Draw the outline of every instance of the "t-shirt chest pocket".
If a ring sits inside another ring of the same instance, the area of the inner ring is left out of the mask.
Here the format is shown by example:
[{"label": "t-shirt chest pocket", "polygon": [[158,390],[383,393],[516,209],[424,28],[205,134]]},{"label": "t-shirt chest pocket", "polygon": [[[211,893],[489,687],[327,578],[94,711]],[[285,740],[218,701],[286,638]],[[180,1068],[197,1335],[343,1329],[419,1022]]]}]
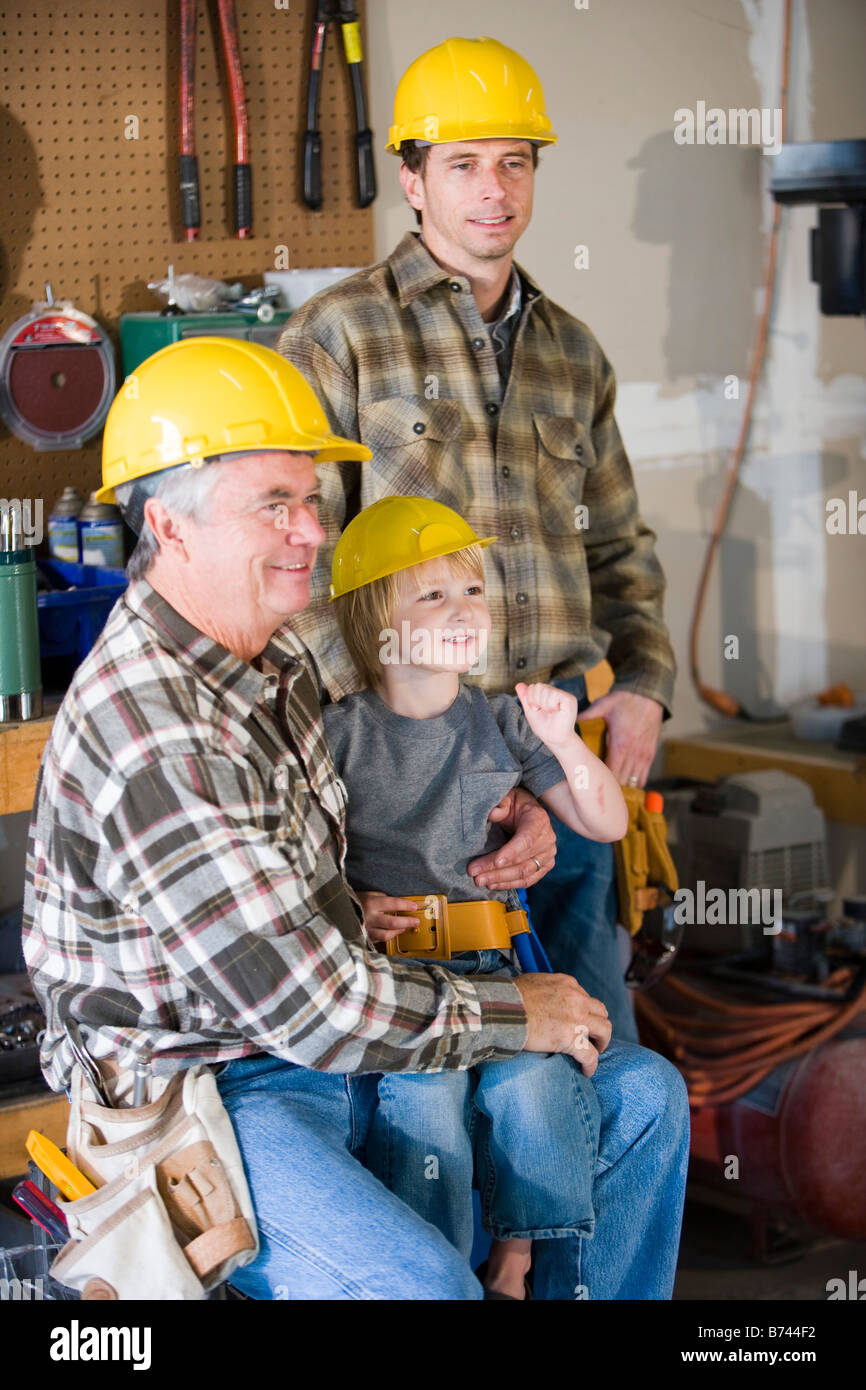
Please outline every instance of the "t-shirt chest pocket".
[{"label": "t-shirt chest pocket", "polygon": [[520,780],[520,770],[516,767],[512,769],[477,772],[460,776],[462,830],[465,843],[474,845],[484,841],[489,828],[487,824],[489,813]]},{"label": "t-shirt chest pocket", "polygon": [[466,482],[462,463],[461,440],[463,433],[463,420],[459,403],[449,399],[433,400],[413,396],[389,398],[360,407],[358,416],[361,441],[371,449],[373,457],[367,467],[375,478],[377,495],[429,495],[461,512],[466,501]]},{"label": "t-shirt chest pocket", "polygon": [[571,417],[551,416],[533,413],[537,437],[537,495],[542,528],[548,535],[574,535],[589,528],[591,521],[584,499],[585,481],[598,462],[589,430],[579,421]]}]

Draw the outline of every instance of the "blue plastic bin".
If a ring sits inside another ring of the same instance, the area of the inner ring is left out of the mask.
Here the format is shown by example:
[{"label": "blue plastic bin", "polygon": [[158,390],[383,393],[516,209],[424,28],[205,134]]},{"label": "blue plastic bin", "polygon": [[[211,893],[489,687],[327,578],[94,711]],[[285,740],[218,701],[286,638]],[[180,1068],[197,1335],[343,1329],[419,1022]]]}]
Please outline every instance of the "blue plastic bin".
[{"label": "blue plastic bin", "polygon": [[37,558],[37,567],[53,586],[50,592],[39,591],[37,596],[40,648],[42,659],[70,658],[77,666],[92,648],[102,629],[114,604],[128,586],[125,570],[88,566],[72,562]]}]

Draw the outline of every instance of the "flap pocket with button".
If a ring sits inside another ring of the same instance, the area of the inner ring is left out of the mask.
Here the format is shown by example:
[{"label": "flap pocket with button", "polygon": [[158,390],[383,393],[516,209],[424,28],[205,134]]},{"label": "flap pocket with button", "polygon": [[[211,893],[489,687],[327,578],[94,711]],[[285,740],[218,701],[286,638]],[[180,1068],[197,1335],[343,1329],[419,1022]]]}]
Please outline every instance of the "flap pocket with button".
[{"label": "flap pocket with button", "polygon": [[465,499],[465,480],[462,467],[460,442],[463,434],[463,420],[460,405],[451,399],[429,400],[420,396],[390,398],[360,406],[358,418],[361,440],[372,450],[373,458],[366,467],[376,476],[378,495],[430,495],[460,511]]},{"label": "flap pocket with button", "polygon": [[597,460],[590,432],[587,427],[573,417],[561,417],[532,413],[538,438],[537,455],[537,491],[541,523],[545,532],[557,535],[573,534],[585,529],[590,519],[576,510],[582,504],[585,481],[589,470],[595,467]]}]

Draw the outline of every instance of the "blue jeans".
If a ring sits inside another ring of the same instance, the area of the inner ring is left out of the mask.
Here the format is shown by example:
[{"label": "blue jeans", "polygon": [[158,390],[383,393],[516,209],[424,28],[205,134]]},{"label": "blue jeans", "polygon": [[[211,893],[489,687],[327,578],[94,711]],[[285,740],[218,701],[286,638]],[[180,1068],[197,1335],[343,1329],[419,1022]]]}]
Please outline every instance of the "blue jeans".
[{"label": "blue jeans", "polygon": [[[216,1080],[237,1136],[259,1224],[261,1250],[255,1262],[232,1275],[232,1283],[252,1297],[303,1300],[462,1300],[482,1298],[482,1290],[464,1258],[435,1227],[421,1219],[362,1165],[361,1159],[377,1101],[377,1077],[313,1072],[267,1054],[229,1063]],[[547,1299],[669,1299],[673,1288],[688,1156],[688,1103],[683,1079],[664,1058],[638,1047],[614,1041],[602,1055],[593,1082],[600,1106],[600,1140],[593,1195],[594,1239],[544,1240],[536,1244],[535,1298]]]},{"label": "blue jeans", "polygon": [[[473,1172],[478,1182],[484,1228],[494,1238],[554,1238],[593,1234],[592,1194],[599,1135],[599,1108],[593,1085],[570,1056],[526,1052],[507,1060],[484,1062],[468,1071],[384,1074],[378,1081],[378,1100],[367,1147],[367,1165],[395,1195],[439,1230],[468,1260],[474,1238]],[[434,962],[455,974],[507,979],[516,973],[508,958],[498,951],[475,951],[449,961]]]},{"label": "blue jeans", "polygon": [[[620,964],[616,927],[617,912],[613,845],[594,842],[581,837],[550,812],[558,847],[554,867],[541,881],[526,891],[532,922],[555,972],[573,975],[588,993],[606,1004],[614,1037],[637,1044],[638,1034]],[[582,706],[585,702],[585,682],[582,676],[554,683],[576,695]]]}]

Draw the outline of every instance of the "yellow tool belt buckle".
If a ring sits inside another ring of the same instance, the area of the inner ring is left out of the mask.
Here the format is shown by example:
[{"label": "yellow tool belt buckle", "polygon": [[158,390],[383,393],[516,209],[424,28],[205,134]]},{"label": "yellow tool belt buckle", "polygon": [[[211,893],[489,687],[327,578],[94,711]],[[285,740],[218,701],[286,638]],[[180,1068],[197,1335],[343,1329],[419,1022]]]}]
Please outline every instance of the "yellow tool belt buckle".
[{"label": "yellow tool belt buckle", "polygon": [[410,929],[400,935],[388,940],[386,950],[387,955],[451,960],[451,947],[448,920],[448,905],[446,896],[438,894],[417,895],[400,894],[418,904],[418,911],[413,914],[408,912],[393,914],[409,916],[416,915],[421,919],[417,929]]}]

